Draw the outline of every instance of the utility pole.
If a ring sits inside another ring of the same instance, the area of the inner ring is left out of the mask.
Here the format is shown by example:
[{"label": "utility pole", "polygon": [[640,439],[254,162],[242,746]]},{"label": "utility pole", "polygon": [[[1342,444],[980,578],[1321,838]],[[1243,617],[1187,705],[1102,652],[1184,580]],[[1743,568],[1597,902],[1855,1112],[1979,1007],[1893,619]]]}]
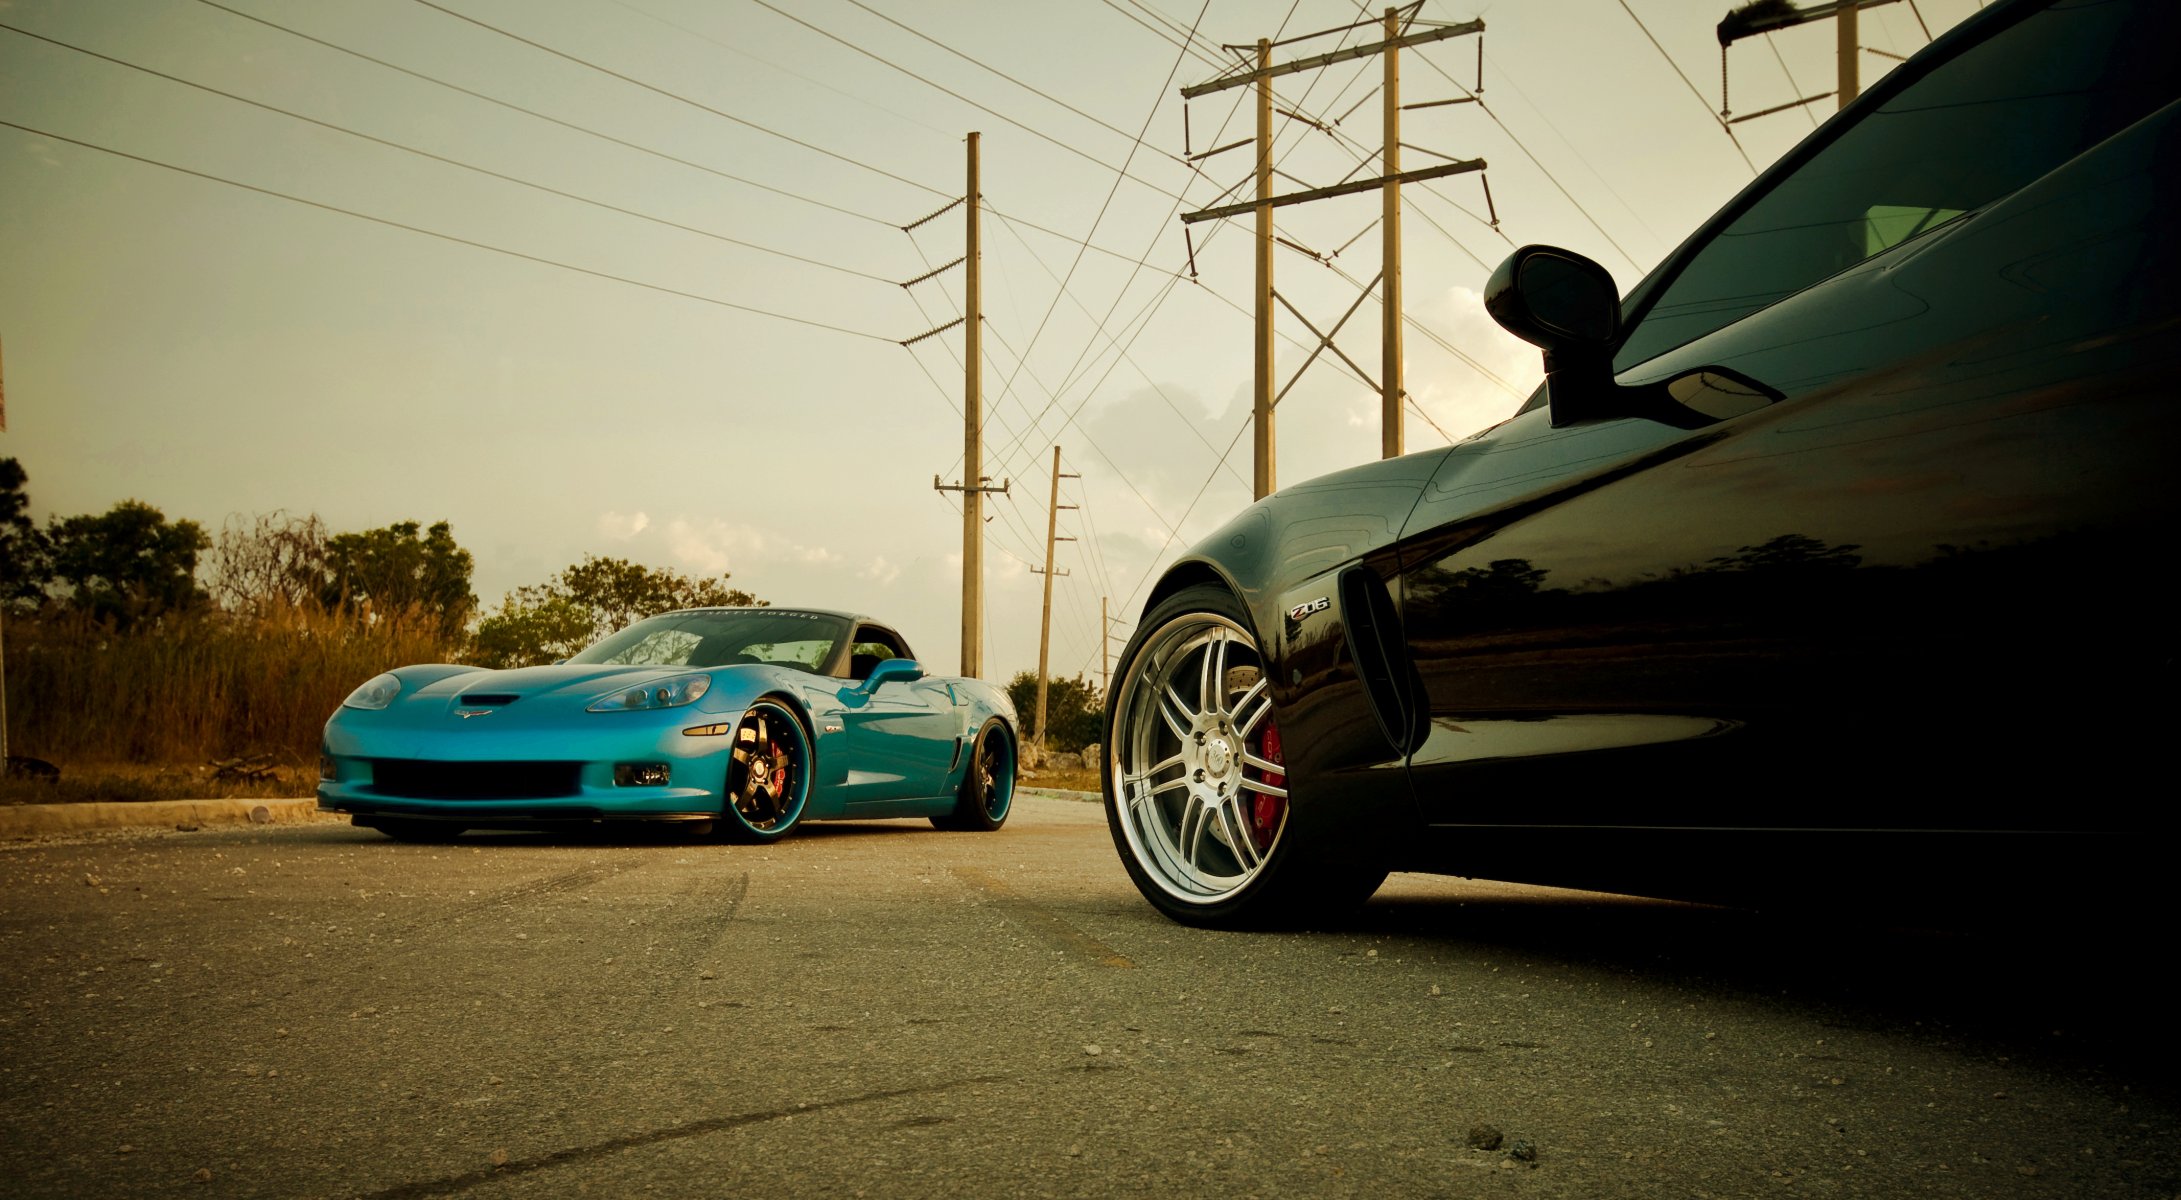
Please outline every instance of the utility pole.
[{"label": "utility pole", "polygon": [[[956,265],[965,265],[965,317],[901,342],[905,348],[961,323],[964,327],[964,473],[960,484],[948,485],[935,475],[933,489],[963,493],[962,607],[961,612],[961,676],[981,677],[984,598],[982,560],[983,494],[1009,492],[1008,480],[993,488],[982,472],[981,336],[980,135],[974,131],[967,134],[967,188],[963,202],[966,208],[965,258],[903,284],[904,288],[923,282]],[[954,207],[952,203],[902,229],[908,232]]]},{"label": "utility pole", "polygon": [[1108,597],[1101,595],[1101,622],[1100,629],[1101,651],[1101,697],[1110,693],[1110,673],[1109,638],[1110,619],[1107,615]]},{"label": "utility pole", "polygon": [[1384,36],[1387,46],[1383,59],[1383,167],[1384,181],[1382,204],[1382,347],[1381,392],[1382,458],[1393,458],[1403,454],[1404,434],[1401,400],[1404,390],[1401,257],[1399,55],[1400,22],[1397,8],[1384,9]]},{"label": "utility pole", "polygon": [[1274,319],[1272,182],[1273,174],[1271,54],[1269,39],[1259,39],[1258,47],[1255,240],[1255,330],[1253,384],[1253,499],[1262,499],[1276,490],[1276,441],[1274,425]]},{"label": "utility pole", "polygon": [[1722,52],[1722,120],[1730,125],[1809,104],[1825,97],[1822,93],[1730,119],[1725,96],[1726,49],[1737,40],[1828,18],[1836,20],[1836,108],[1844,108],[1859,95],[1859,11],[1898,0],[1824,0],[1799,9],[1786,3],[1764,3],[1752,1],[1727,12],[1715,28]]},{"label": "utility pole", "polygon": [[[1320,354],[1329,350],[1367,383],[1371,378],[1333,340],[1361,300],[1327,331],[1321,331],[1274,289],[1272,255],[1276,241],[1273,208],[1376,190],[1381,195],[1383,266],[1380,278],[1362,286],[1364,296],[1381,283],[1383,316],[1381,372],[1373,388],[1381,393],[1382,457],[1395,457],[1404,452],[1402,405],[1404,396],[1402,327],[1400,185],[1486,169],[1483,159],[1453,160],[1406,173],[1400,169],[1400,114],[1404,109],[1473,102],[1475,95],[1403,106],[1400,101],[1398,50],[1484,31],[1482,20],[1437,26],[1403,35],[1403,23],[1414,20],[1419,3],[1384,9],[1383,40],[1274,65],[1269,39],[1258,39],[1254,67],[1180,89],[1184,100],[1254,83],[1257,89],[1256,198],[1183,214],[1184,225],[1253,213],[1255,217],[1255,336],[1253,374],[1254,493],[1259,500],[1277,489],[1275,406]],[[1310,120],[1274,106],[1273,79],[1373,55],[1384,55],[1383,176],[1274,196],[1273,115]],[[1286,385],[1276,387],[1273,345],[1275,299],[1311,329],[1320,342]],[[1187,156],[1192,163],[1248,143],[1239,142]]]},{"label": "utility pole", "polygon": [[1040,752],[1044,750],[1047,738],[1047,704],[1050,625],[1056,542],[1077,540],[1072,537],[1057,537],[1057,513],[1063,508],[1078,507],[1058,504],[1058,485],[1061,478],[1080,478],[1075,474],[1064,474],[1060,471],[1061,449],[1057,444],[1053,449],[1053,464],[1048,516],[1048,534],[1045,561],[1039,659],[1035,741]]}]

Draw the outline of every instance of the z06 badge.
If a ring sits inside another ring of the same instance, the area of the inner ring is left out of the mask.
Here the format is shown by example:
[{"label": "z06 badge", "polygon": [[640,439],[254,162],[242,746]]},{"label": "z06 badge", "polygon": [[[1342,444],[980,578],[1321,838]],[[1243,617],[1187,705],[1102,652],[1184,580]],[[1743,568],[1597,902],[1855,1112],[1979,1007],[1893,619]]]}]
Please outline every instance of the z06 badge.
[{"label": "z06 badge", "polygon": [[1298,605],[1288,610],[1287,616],[1290,621],[1299,622],[1307,616],[1326,609],[1330,607],[1330,598],[1322,597]]}]

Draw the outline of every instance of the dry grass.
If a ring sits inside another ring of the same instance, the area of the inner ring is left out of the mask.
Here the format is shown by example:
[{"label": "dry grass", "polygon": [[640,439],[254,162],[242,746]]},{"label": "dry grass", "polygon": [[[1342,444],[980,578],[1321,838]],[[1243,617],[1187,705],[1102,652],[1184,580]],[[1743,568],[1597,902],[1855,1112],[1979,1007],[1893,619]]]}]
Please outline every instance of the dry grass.
[{"label": "dry grass", "polygon": [[316,782],[315,758],[310,767],[275,766],[268,775],[253,779],[217,778],[212,768],[118,763],[94,763],[65,768],[58,782],[13,778],[0,780],[0,805],[246,798],[273,799],[307,797],[314,793]]},{"label": "dry grass", "polygon": [[1099,771],[1094,768],[1080,769],[1046,769],[1020,772],[1019,782],[1022,786],[1035,788],[1092,792],[1098,792],[1101,787]]},{"label": "dry grass", "polygon": [[[268,754],[278,763],[315,768],[322,725],[350,690],[374,675],[403,663],[442,661],[449,655],[430,622],[371,621],[306,607],[246,618],[216,611],[166,618],[121,632],[78,617],[8,621],[6,674],[10,753],[38,757],[60,765],[66,779],[92,771],[95,764],[202,764],[239,755]],[[151,786],[136,780],[114,785],[126,788]]]}]

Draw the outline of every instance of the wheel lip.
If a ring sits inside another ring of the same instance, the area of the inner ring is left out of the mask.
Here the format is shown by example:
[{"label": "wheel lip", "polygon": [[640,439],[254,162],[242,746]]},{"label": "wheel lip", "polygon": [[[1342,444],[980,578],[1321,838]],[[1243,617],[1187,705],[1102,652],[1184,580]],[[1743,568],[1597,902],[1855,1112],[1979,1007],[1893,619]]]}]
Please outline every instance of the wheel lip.
[{"label": "wheel lip", "polygon": [[[1264,877],[1291,824],[1292,808],[1285,808],[1272,840],[1240,876],[1210,876],[1190,868],[1184,857],[1176,861],[1172,834],[1161,825],[1157,835],[1167,844],[1154,847],[1126,793],[1128,775],[1123,759],[1137,750],[1139,739],[1155,736],[1162,728],[1155,692],[1148,707],[1139,707],[1148,674],[1143,669],[1156,655],[1220,628],[1257,658],[1261,674],[1270,680],[1261,645],[1247,627],[1226,614],[1199,608],[1177,614],[1147,634],[1128,657],[1112,707],[1106,759],[1107,799],[1113,822],[1138,877],[1148,879],[1165,898],[1194,910],[1230,903]],[[1169,865],[1179,866],[1188,878],[1176,879]],[[1223,880],[1223,887],[1189,882]],[[1277,721],[1276,710],[1267,714]]]},{"label": "wheel lip", "polygon": [[[722,787],[722,814],[750,834],[762,838],[772,838],[784,835],[798,824],[809,799],[812,785],[812,758],[810,741],[800,719],[788,706],[775,700],[760,700],[750,705],[736,725],[738,734],[742,723],[761,710],[777,714],[792,731],[800,752],[799,786],[791,808],[769,827],[761,827],[751,824],[741,811],[730,787]],[[731,781],[732,766],[730,761],[729,776]],[[729,751],[731,759],[733,747],[730,743]]]},{"label": "wheel lip", "polygon": [[[1005,820],[1010,811],[1016,783],[1016,758],[1013,740],[1002,725],[995,724],[989,728],[992,746],[1003,756],[1006,769],[1004,776],[994,775],[994,787],[981,789],[980,804],[987,819],[996,825]],[[981,769],[985,753],[981,750],[969,769],[975,771]],[[997,804],[992,803],[995,793],[999,796]]]}]

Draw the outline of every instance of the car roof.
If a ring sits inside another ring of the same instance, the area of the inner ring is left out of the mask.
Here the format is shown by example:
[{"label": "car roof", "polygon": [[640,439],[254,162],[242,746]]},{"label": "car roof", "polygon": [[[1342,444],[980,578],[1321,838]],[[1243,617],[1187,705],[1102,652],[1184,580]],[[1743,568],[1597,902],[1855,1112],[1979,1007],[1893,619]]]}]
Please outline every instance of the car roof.
[{"label": "car roof", "polygon": [[707,606],[670,611],[659,616],[714,612],[749,613],[778,612],[838,618],[854,623],[869,622],[884,625],[876,618],[854,612],[818,608],[765,605],[759,606]]}]

